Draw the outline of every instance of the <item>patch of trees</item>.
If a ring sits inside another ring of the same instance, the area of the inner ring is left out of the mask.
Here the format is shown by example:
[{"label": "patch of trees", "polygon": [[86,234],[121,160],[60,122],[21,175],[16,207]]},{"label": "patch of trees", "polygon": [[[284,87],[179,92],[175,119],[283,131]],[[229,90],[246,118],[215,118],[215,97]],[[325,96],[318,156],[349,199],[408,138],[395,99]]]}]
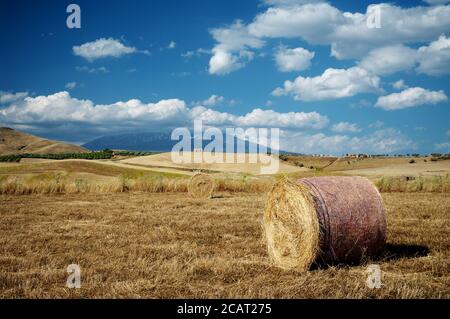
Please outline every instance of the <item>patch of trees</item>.
[{"label": "patch of trees", "polygon": [[49,159],[53,160],[74,159],[85,159],[89,160],[100,159],[109,159],[114,156],[114,152],[110,150],[104,150],[104,151],[84,153],[68,153],[46,154],[32,154],[28,153],[24,154],[19,154],[0,156],[0,162],[19,162],[23,158],[30,158]]},{"label": "patch of trees", "polygon": [[21,158],[21,156],[19,155],[7,155],[5,156],[0,156],[0,162],[19,162]]},{"label": "patch of trees", "polygon": [[433,153],[431,154],[432,158],[431,156],[431,161],[446,160],[450,159],[450,153],[445,154],[437,153]]},{"label": "patch of trees", "polygon": [[108,149],[104,149],[106,150],[84,153],[68,153],[46,154],[33,154],[29,153],[23,154],[17,154],[0,156],[0,162],[19,162],[23,158],[34,158],[55,160],[74,159],[84,159],[88,160],[105,159],[110,159],[114,156],[140,156],[153,155],[159,152],[152,152],[130,151],[115,151]]},{"label": "patch of trees", "polygon": [[159,152],[152,152],[134,151],[113,151],[114,155],[117,156],[144,156],[157,154]]}]

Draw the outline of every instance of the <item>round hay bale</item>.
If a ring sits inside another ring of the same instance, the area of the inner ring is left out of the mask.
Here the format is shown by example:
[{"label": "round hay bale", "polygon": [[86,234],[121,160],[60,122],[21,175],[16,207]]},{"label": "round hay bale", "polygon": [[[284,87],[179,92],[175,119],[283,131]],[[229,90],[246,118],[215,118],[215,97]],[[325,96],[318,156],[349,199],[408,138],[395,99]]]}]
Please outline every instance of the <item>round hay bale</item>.
[{"label": "round hay bale", "polygon": [[202,173],[198,173],[193,175],[190,180],[188,186],[188,192],[191,197],[196,198],[201,198],[205,199],[207,198],[211,198],[215,187],[214,180],[210,175]]},{"label": "round hay bale", "polygon": [[385,211],[381,196],[378,191],[370,181],[361,177],[333,177],[301,178],[297,183],[285,179],[275,184],[269,195],[263,221],[266,235],[269,255],[276,265],[285,269],[308,270],[313,263],[325,264],[352,263],[360,261],[363,257],[373,257],[380,253],[384,246],[386,234],[386,222]]},{"label": "round hay bale", "polygon": [[288,269],[296,268],[300,270],[307,270],[316,258],[319,247],[319,223],[316,212],[313,199],[311,195],[305,186],[287,180],[283,180],[274,185],[268,199],[264,217],[264,225],[269,255],[276,265]]}]

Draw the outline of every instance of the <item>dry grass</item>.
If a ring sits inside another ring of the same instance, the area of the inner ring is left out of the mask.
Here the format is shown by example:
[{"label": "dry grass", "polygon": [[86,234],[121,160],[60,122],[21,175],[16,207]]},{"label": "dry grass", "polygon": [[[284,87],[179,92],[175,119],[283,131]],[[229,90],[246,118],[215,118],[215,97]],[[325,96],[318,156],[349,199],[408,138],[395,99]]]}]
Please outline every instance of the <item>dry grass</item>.
[{"label": "dry grass", "polygon": [[[128,167],[121,167],[85,161],[62,161],[49,163],[9,164],[0,165],[0,213],[0,297],[33,298],[56,297],[112,297],[173,298],[177,297],[206,298],[215,297],[242,298],[339,298],[450,298],[450,198],[448,194],[448,178],[438,183],[433,178],[406,182],[407,187],[402,189],[403,181],[386,179],[377,186],[386,193],[382,193],[388,212],[388,246],[381,259],[364,262],[361,266],[346,266],[317,269],[304,273],[279,269],[270,262],[263,230],[262,219],[267,193],[276,178],[256,178],[246,175],[215,175],[216,193],[212,199],[204,200],[190,198],[187,193],[189,177]],[[82,273],[82,289],[72,290],[65,287],[67,275],[66,268],[71,263],[80,264]],[[380,264],[383,276],[381,289],[368,289],[366,285],[368,263]],[[322,175],[326,172],[308,170],[299,174]],[[29,194],[22,197],[14,194]]]},{"label": "dry grass", "polygon": [[125,175],[131,177],[137,177],[149,175],[155,176],[178,177],[182,175],[145,170],[138,167],[131,168],[129,167],[123,167],[110,162],[105,162],[85,160],[46,160],[45,162],[12,164],[8,163],[0,163],[0,175],[12,175],[35,174],[60,173],[70,174],[83,173],[88,173],[103,176],[116,176]]},{"label": "dry grass", "polygon": [[250,178],[244,175],[240,178],[216,178],[215,180],[216,190],[220,192],[241,193],[267,193],[271,188],[274,183],[274,179],[260,179]]},{"label": "dry grass", "polygon": [[335,157],[322,157],[302,156],[298,156],[288,155],[290,156],[286,156],[287,162],[293,165],[298,165],[303,164],[304,167],[309,169],[310,167],[317,168],[321,168],[329,165],[334,162],[337,158]]},{"label": "dry grass", "polygon": [[[0,163],[0,193],[15,194],[45,193],[112,192],[141,191],[152,192],[175,191],[185,192],[187,188],[187,180],[192,174],[186,175],[178,174],[170,168],[151,168],[107,161],[67,160],[61,161],[51,161],[13,164],[9,163]],[[426,176],[415,175],[378,177],[385,167],[374,168],[372,173],[366,176],[375,182],[381,192],[397,192],[401,191],[416,192],[450,192],[450,182],[449,175],[445,173],[446,169],[450,169],[450,161],[441,161],[437,164],[433,163],[420,165],[416,164],[404,164],[405,170],[414,167]],[[275,180],[288,176],[294,180],[306,177],[334,175],[354,175],[354,171],[330,171],[323,169],[311,169],[272,176],[253,176],[249,174],[222,173],[213,174],[218,191],[264,193],[269,191]],[[388,159],[365,159],[367,165],[387,163]],[[328,163],[334,158],[316,158],[324,163]],[[416,176],[416,180],[406,181],[405,176]],[[404,160],[395,158],[395,161]]]},{"label": "dry grass", "polygon": [[449,175],[445,175],[447,176],[418,177],[412,180],[408,180],[404,177],[383,177],[376,182],[376,185],[380,192],[429,192],[446,193],[450,193],[450,179]]},{"label": "dry grass", "polygon": [[[129,164],[147,167],[164,168],[176,169],[184,171],[195,171],[200,170],[208,172],[218,172],[237,173],[257,175],[262,174],[261,167],[267,167],[269,162],[275,159],[267,155],[259,154],[258,160],[256,162],[252,162],[249,154],[226,154],[229,155],[233,155],[234,160],[230,163],[227,162],[225,153],[215,153],[215,156],[221,157],[224,163],[206,163],[208,162],[196,163],[194,160],[194,153],[187,152],[185,156],[191,159],[189,163],[174,163],[172,160],[171,153],[163,153],[152,155],[136,157],[123,160],[120,162]],[[281,173],[292,173],[296,172],[307,171],[307,168],[302,168],[287,164],[283,161],[279,161],[279,167],[278,171]],[[204,153],[203,155],[206,155],[210,153]],[[237,156],[241,157],[239,160]]]},{"label": "dry grass", "polygon": [[117,193],[134,191],[151,192],[187,192],[187,180],[162,177],[150,177],[130,178],[125,175],[120,176],[106,182],[91,182],[85,179],[76,179],[73,181],[67,181],[67,175],[57,174],[48,179],[41,175],[29,177],[14,176],[0,181],[0,194],[30,195],[31,194],[59,194],[82,193]]},{"label": "dry grass", "polygon": [[[101,193],[145,192],[155,193],[172,192],[188,192],[190,180],[189,178],[173,178],[158,174],[154,175],[150,174],[141,176],[137,176],[121,175],[117,177],[111,177],[106,180],[95,180],[93,181],[88,178],[75,178],[69,174],[59,173],[43,173],[35,175],[14,175],[10,176],[0,175],[0,194],[19,195],[42,194]],[[220,178],[214,179],[215,191],[259,193],[268,191],[273,182],[270,180],[248,179],[244,177],[239,179],[233,178]]]},{"label": "dry grass", "polygon": [[327,171],[345,171],[349,170],[370,169],[383,167],[395,165],[401,165],[405,167],[412,167],[409,163],[410,159],[414,159],[418,162],[423,162],[423,159],[427,159],[429,165],[430,163],[428,158],[400,157],[401,158],[391,157],[369,158],[359,158],[343,157],[336,160],[333,164],[326,168]]},{"label": "dry grass", "polygon": [[[14,174],[0,175],[0,194],[28,195],[32,194],[97,193],[112,193],[131,192],[135,191],[156,193],[163,192],[188,192],[189,177],[174,177],[170,175],[157,173],[127,173],[100,178],[90,173],[82,174],[76,174],[55,171],[46,173],[32,174]],[[384,177],[376,181],[375,183],[380,192],[413,192],[450,193],[450,176],[434,176],[432,177],[418,177],[414,180],[407,181],[404,177]],[[215,191],[237,193],[268,193],[276,179],[266,178],[250,178],[246,176],[238,177],[221,177],[214,177]],[[314,174],[313,176],[323,176],[323,174]],[[294,181],[299,176],[291,177]]]},{"label": "dry grass", "polygon": [[407,176],[416,176],[414,177],[423,176],[429,177],[436,176],[444,176],[450,173],[450,160],[442,160],[438,161],[419,162],[411,164],[407,163],[395,164],[370,168],[364,168],[360,169],[356,168],[342,171],[343,173],[353,175],[361,175],[370,177],[375,178],[380,178],[386,176],[394,176],[398,177]]},{"label": "dry grass", "polygon": [[36,154],[57,153],[71,153],[88,152],[88,150],[79,146],[45,139],[29,134],[8,128],[0,127],[0,155],[17,154],[32,153]]},{"label": "dry grass", "polygon": [[[31,298],[58,297],[140,297],[151,298],[168,297],[281,298],[386,298],[450,298],[450,199],[447,194],[431,193],[397,193],[383,194],[388,212],[388,247],[382,259],[368,262],[380,264],[382,272],[382,289],[366,288],[367,265],[334,267],[301,273],[277,269],[269,261],[261,224],[266,197],[259,194],[237,194],[233,196],[227,193],[208,201],[192,199],[185,194],[116,193],[112,194],[96,194],[34,195],[26,196],[0,195],[0,297]],[[82,289],[70,290],[64,286],[67,278],[66,268],[71,262],[81,265]]]}]

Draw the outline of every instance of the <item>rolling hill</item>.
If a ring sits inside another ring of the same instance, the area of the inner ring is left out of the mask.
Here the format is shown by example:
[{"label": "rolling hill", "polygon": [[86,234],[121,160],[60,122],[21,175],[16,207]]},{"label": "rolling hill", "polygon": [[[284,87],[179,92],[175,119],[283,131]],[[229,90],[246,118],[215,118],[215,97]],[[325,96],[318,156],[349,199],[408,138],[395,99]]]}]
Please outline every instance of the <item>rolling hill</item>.
[{"label": "rolling hill", "polygon": [[0,127],[0,155],[23,154],[27,153],[40,154],[74,153],[88,152],[88,150],[82,147],[62,142],[44,139],[36,136],[6,127]]}]

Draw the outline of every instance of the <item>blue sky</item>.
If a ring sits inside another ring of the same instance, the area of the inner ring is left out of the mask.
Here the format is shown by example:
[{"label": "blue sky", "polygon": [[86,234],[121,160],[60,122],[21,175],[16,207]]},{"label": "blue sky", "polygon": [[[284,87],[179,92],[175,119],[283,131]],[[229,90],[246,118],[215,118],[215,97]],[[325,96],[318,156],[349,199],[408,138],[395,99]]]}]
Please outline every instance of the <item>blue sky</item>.
[{"label": "blue sky", "polygon": [[[450,152],[449,100],[450,87],[450,6],[444,0],[379,2],[302,0],[228,1],[41,1],[2,1],[0,5],[0,34],[5,44],[0,52],[0,125],[13,127],[49,138],[82,143],[103,135],[132,131],[161,131],[191,124],[194,119],[202,119],[208,124],[223,127],[279,127],[282,131],[282,148],[296,152],[338,154],[350,152],[387,153]],[[73,2],[81,7],[81,29],[69,29],[66,25],[66,6]],[[367,17],[379,8],[380,28],[367,28]]]}]

